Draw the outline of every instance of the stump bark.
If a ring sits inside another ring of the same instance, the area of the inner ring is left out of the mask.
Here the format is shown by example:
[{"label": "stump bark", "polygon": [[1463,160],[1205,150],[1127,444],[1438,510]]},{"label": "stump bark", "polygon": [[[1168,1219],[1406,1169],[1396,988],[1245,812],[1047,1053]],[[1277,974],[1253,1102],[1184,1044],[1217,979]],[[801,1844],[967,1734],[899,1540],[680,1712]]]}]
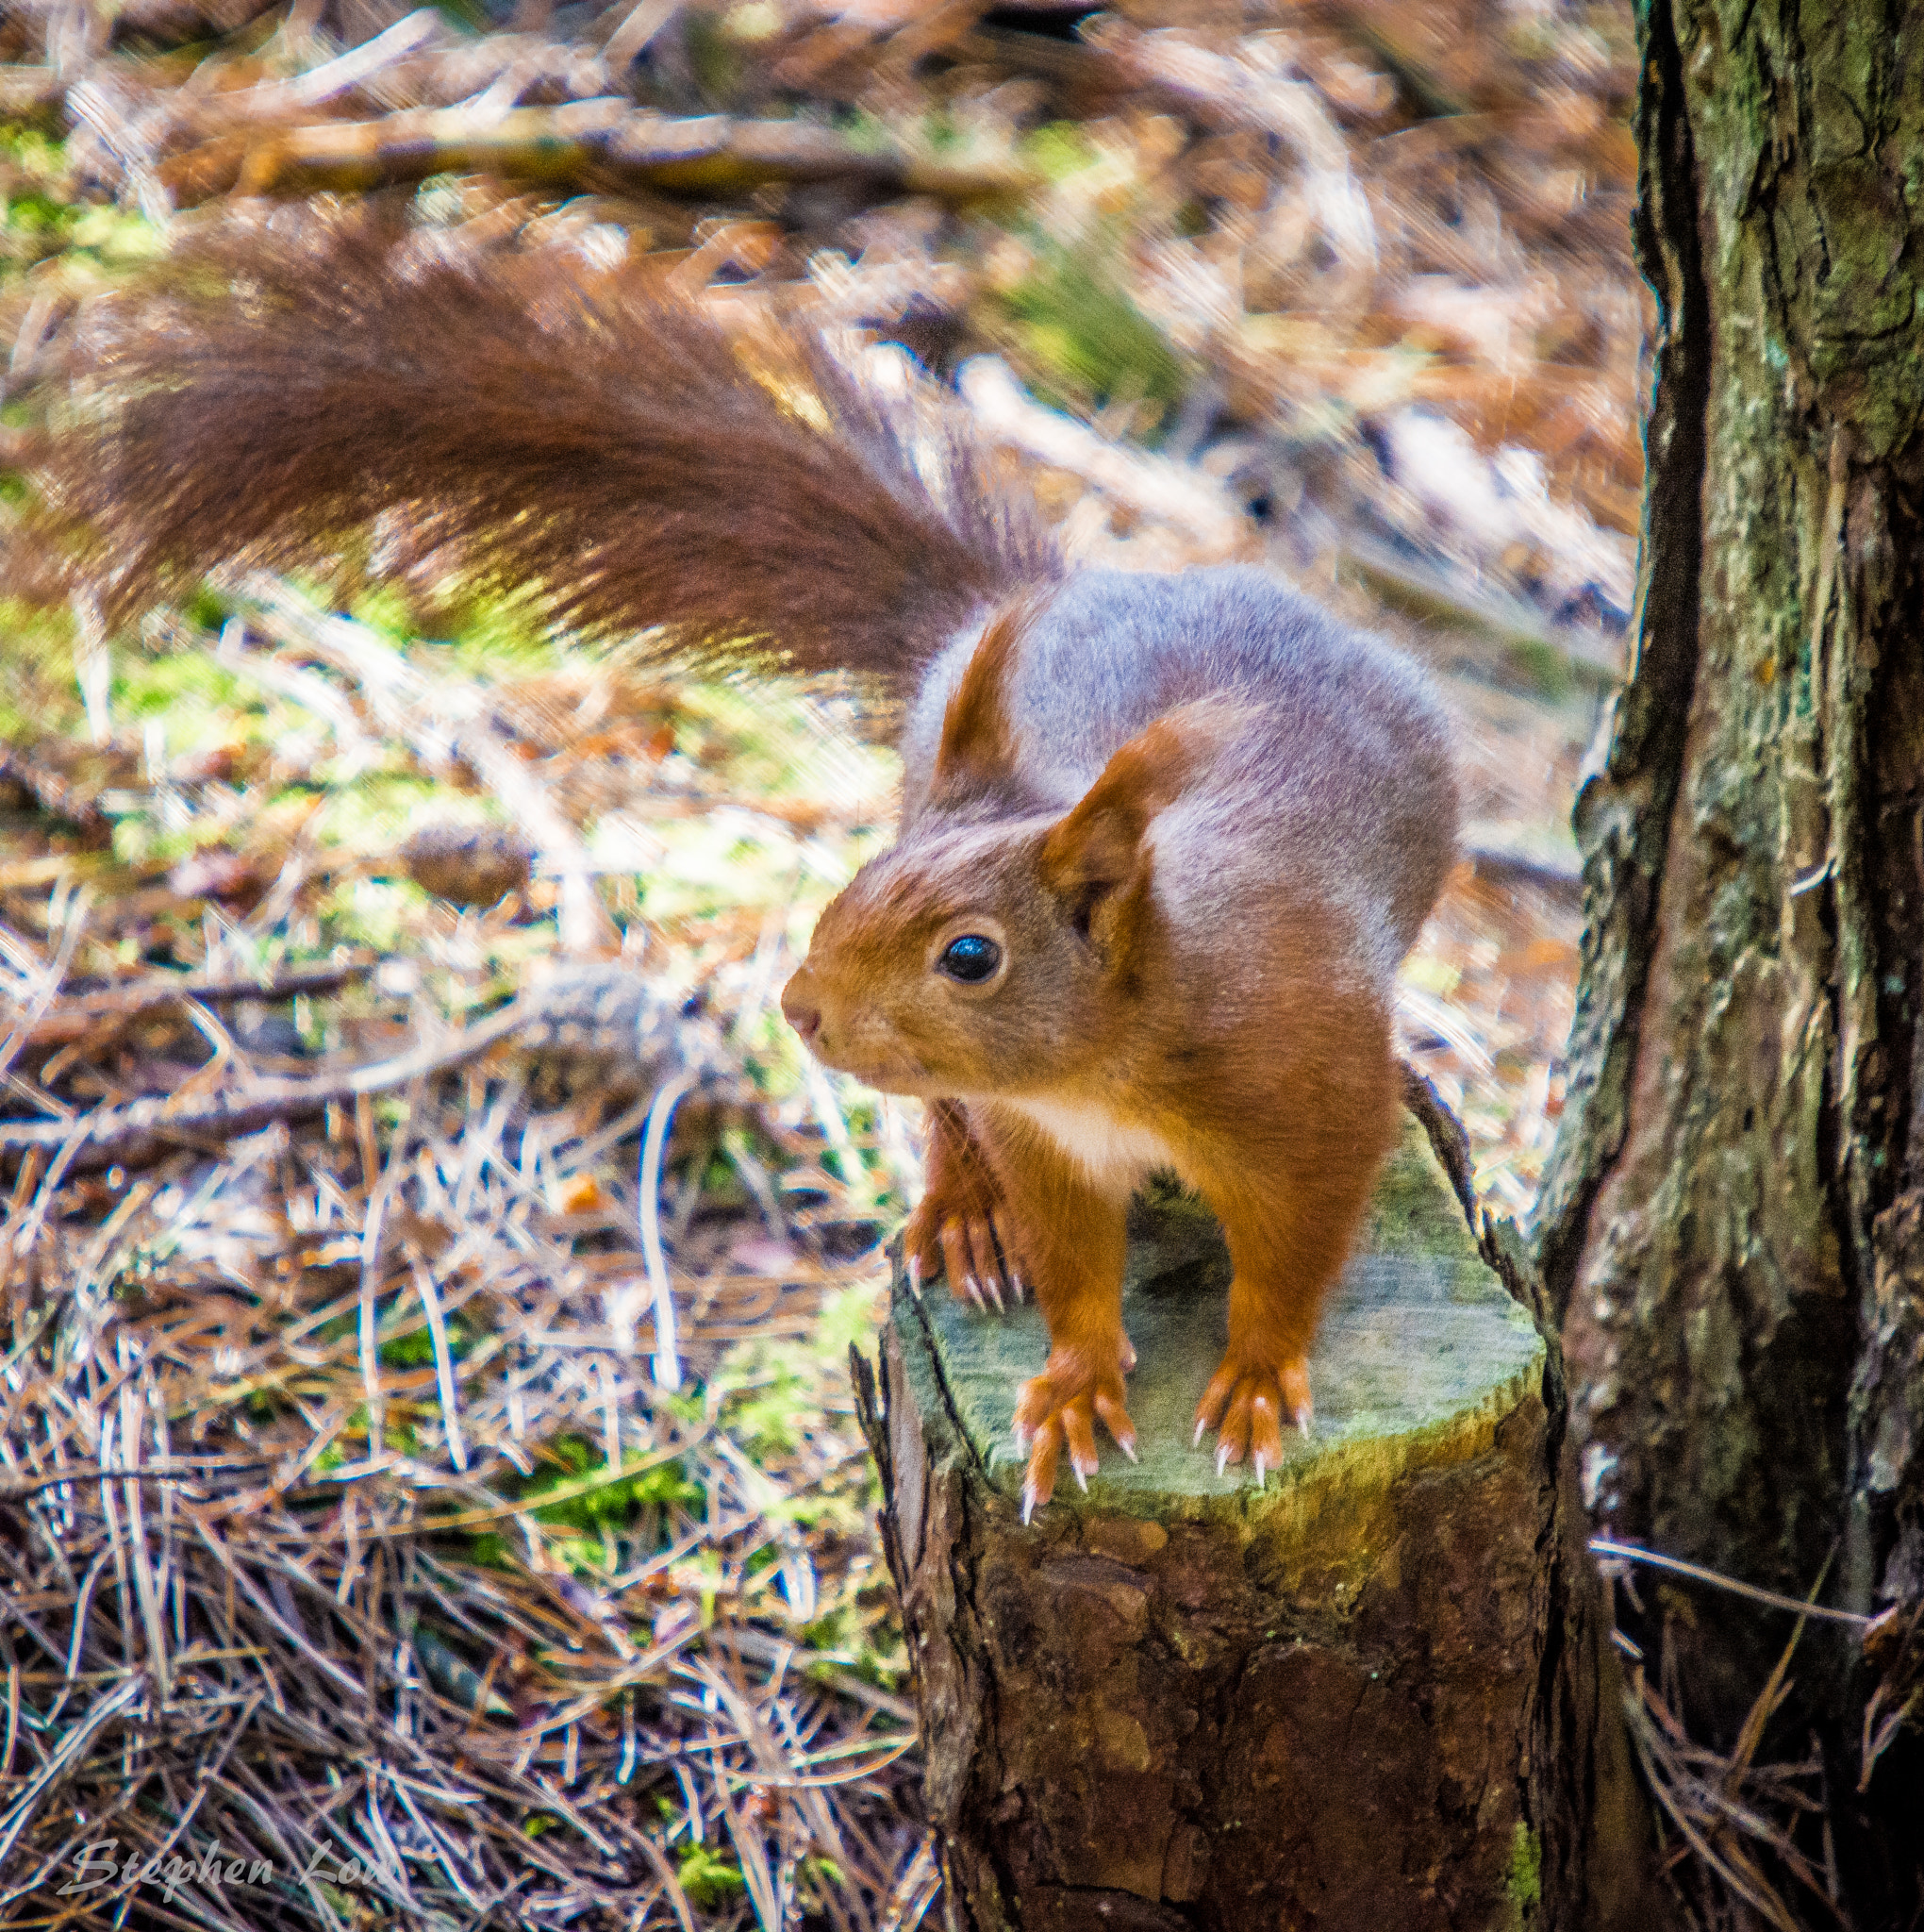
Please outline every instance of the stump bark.
[{"label": "stump bark", "polygon": [[[881,1401],[858,1388],[886,1485],[885,1530],[918,1679],[927,1754],[926,1805],[944,1849],[950,1925],[972,1932],[1253,1932],[1625,1923],[1623,1903],[1594,1893],[1582,1850],[1554,1875],[1561,1909],[1544,1912],[1543,1824],[1585,1841],[1598,1790],[1620,1782],[1618,1754],[1595,1757],[1596,1706],[1579,1687],[1609,1681],[1595,1625],[1571,1590],[1560,1457],[1560,1382],[1534,1324],[1484,1264],[1418,1139],[1391,1164],[1366,1241],[1328,1309],[1311,1362],[1317,1424],[1262,1491],[1191,1444],[1193,1407],[1224,1346],[1227,1257],[1206,1213],[1172,1195],[1136,1204],[1123,1310],[1140,1361],[1129,1383],[1142,1461],[1131,1466],[1109,1443],[1086,1496],[1070,1482],[1026,1529],[1020,1521],[1020,1463],[1009,1442],[1015,1394],[1048,1351],[1033,1307],[996,1321],[968,1312],[938,1284],[917,1300],[900,1275],[883,1352]],[[1641,1833],[1622,1807],[1602,1842],[1638,1871]],[[1587,1789],[1576,1806],[1547,1803],[1552,1755]]]}]

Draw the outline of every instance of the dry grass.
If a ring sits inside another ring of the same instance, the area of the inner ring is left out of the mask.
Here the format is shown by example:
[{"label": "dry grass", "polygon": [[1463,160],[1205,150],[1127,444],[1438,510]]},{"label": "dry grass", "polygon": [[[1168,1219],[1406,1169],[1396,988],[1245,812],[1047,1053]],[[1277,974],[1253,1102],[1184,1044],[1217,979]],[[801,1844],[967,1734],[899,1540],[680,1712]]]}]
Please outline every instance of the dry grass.
[{"label": "dry grass", "polygon": [[[61,1900],[81,1848],[108,1840],[167,1878],[214,1856],[273,1866],[264,1889],[183,1877],[154,1922],[363,1924],[369,1912],[475,1924],[510,1895],[532,1923],[641,1924],[728,1916],[741,1888],[763,1924],[794,1923],[800,1900],[833,1924],[871,1925],[913,1904],[920,1838],[898,1788],[913,1735],[865,1530],[871,1479],[835,1357],[871,1315],[873,1269],[831,1258],[852,1202],[819,1167],[777,1241],[734,1241],[755,1272],[699,1272],[695,1186],[678,1191],[675,1352],[659,1353],[637,1228],[632,1136],[647,1105],[611,1113],[606,1089],[551,1108],[530,1102],[524,1053],[372,1104],[162,1159],[136,1174],[29,1154],[8,1203],[0,1555],[8,1602],[0,1905],[39,1904],[33,1923],[121,1924],[134,1884],[118,1877]],[[755,1124],[758,1103],[710,1080],[695,1134],[714,1141]],[[698,1180],[705,1165],[690,1143],[666,1158]],[[663,1390],[682,1370],[700,1374],[698,1395]]]},{"label": "dry grass", "polygon": [[[1756,1605],[1793,1621],[1783,1647],[1728,1749],[1716,1750],[1692,1738],[1680,1711],[1684,1702],[1672,1642],[1664,1643],[1658,1682],[1651,1681],[1640,1648],[1618,1629],[1611,1632],[1625,1663],[1624,1714],[1629,1734],[1656,1808],[1659,1841],[1691,1922],[1712,1932],[1744,1932],[1762,1924],[1782,1932],[1849,1927],[1830,1813],[1829,1772],[1814,1734],[1806,1757],[1791,1761],[1766,1754],[1766,1735],[1793,1688],[1789,1673],[1807,1625],[1813,1620],[1845,1624],[1864,1640],[1875,1661],[1901,1663],[1911,1637],[1897,1611],[1878,1620],[1816,1604],[1822,1579],[1804,1603],[1660,1554],[1599,1539],[1591,1544],[1614,1591],[1623,1590],[1641,1617],[1647,1615],[1634,1582],[1638,1568],[1677,1574],[1723,1595],[1732,1613],[1757,1615]],[[1891,1734],[1875,1735],[1866,1723],[1861,1788]],[[1880,1640],[1893,1655],[1878,1657]]]},{"label": "dry grass", "polygon": [[[758,1060],[795,881],[753,870],[729,902],[686,917],[677,966],[715,946],[701,1011],[629,950],[565,965],[527,893],[560,901],[567,874],[483,912],[426,909],[402,952],[320,968],[267,968],[240,912],[150,883],[143,909],[106,855],[54,854],[7,869],[23,928],[4,928],[7,1079],[52,1133],[13,1155],[0,1247],[6,1295],[0,1508],[8,1717],[0,1761],[0,1911],[35,1924],[482,1923],[498,1903],[535,1924],[912,1924],[936,1884],[913,1806],[913,1720],[869,1527],[873,1480],[847,1397],[845,1350],[875,1317],[875,1239],[915,1179],[902,1123],[818,1076],[782,1082]],[[376,632],[346,625],[359,656],[277,664],[286,703],[333,719],[331,756],[409,765],[458,679],[384,695],[375,673],[399,662]],[[337,930],[377,861],[352,855],[310,820],[304,859],[282,850],[251,887],[275,924]],[[566,797],[560,775],[517,755],[559,696],[553,677],[490,685],[518,785]],[[671,836],[705,774],[664,756],[622,788],[620,763],[602,757],[604,788],[655,796]],[[120,806],[216,817],[232,804],[174,767]],[[191,974],[110,966],[135,916],[146,946],[201,941]],[[761,894],[762,940],[730,966],[728,936]],[[101,1141],[143,1091],[154,1131]],[[204,1124],[222,1099],[255,1112],[242,1137]],[[504,1008],[489,999],[506,959],[529,990]],[[68,990],[77,964],[104,988]]]}]

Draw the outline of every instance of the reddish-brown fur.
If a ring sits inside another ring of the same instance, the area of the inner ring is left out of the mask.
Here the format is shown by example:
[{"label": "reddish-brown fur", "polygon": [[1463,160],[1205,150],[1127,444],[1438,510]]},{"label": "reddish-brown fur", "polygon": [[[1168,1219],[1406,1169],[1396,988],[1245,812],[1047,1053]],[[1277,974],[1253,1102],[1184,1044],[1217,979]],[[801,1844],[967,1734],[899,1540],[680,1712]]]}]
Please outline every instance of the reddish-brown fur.
[{"label": "reddish-brown fur", "polygon": [[556,618],[605,632],[666,627],[678,650],[780,651],[802,668],[866,668],[895,675],[931,653],[972,608],[1054,568],[1045,545],[1003,511],[966,444],[949,440],[939,499],[921,482],[895,427],[828,354],[804,340],[780,374],[800,395],[787,405],[695,307],[641,277],[558,274],[555,257],[485,253],[364,215],[326,224],[290,215],[174,258],[158,286],[98,310],[75,345],[75,376],[112,406],[105,423],[71,428],[28,453],[63,540],[118,618],[169,579],[228,558],[301,558],[387,508],[407,509],[423,541],[457,543],[471,571],[514,588],[536,586]]},{"label": "reddish-brown fur", "polygon": [[[300,556],[390,508],[569,621],[603,630],[659,625],[674,649],[884,671],[912,687],[902,839],[828,907],[783,1007],[823,1060],[932,1106],[927,1193],[905,1230],[910,1265],[981,1301],[1033,1288],[1050,1324],[1050,1357],[1018,1398],[1030,1507],[1048,1497],[1063,1453],[1080,1479],[1096,1466],[1095,1423],[1132,1451],[1120,1294],[1129,1191],[1153,1167],[1173,1167],[1219,1213],[1233,1258],[1228,1350],[1197,1411],[1224,1459],[1275,1465],[1285,1421],[1309,1422],[1308,1347],[1392,1136],[1398,1084],[1388,1034],[1391,976],[1448,869],[1456,809],[1447,745],[1435,708],[1411,668],[1259,572],[1204,571],[1171,579],[1067,572],[1020,517],[999,507],[965,441],[917,453],[822,350],[789,345],[787,399],[687,304],[605,280],[594,290],[354,220],[328,227],[273,225],[96,322],[83,340],[98,408],[39,449],[40,529],[124,612],[169,576],[237,555]],[[967,984],[941,963],[958,934],[1000,947],[994,973]]]},{"label": "reddish-brown fur", "polygon": [[[1029,1506],[1047,1498],[1065,1451],[1079,1479],[1096,1467],[1095,1421],[1134,1453],[1122,1377],[1135,1359],[1121,1324],[1120,1291],[1129,1188],[1146,1166],[1165,1163],[1202,1194],[1223,1224],[1233,1262],[1229,1348],[1198,1409],[1198,1425],[1219,1431],[1219,1459],[1276,1467],[1285,1422],[1309,1424],[1307,1356],[1322,1300],[1340,1271],[1393,1132],[1398,1088],[1385,989],[1353,971],[1353,935],[1313,888],[1279,878],[1270,896],[1205,929],[1177,926],[1158,898],[1153,832],[1161,814],[1210,781],[1231,749],[1262,738],[1263,712],[1223,693],[1173,708],[1121,745],[1066,815],[1039,811],[1003,699],[1034,604],[990,621],[948,701],[928,799],[895,852],[872,865],[825,914],[784,1005],[822,1057],[888,1089],[937,1098],[925,1195],[905,1234],[910,1261],[980,1301],[1032,1282],[1051,1330],[1051,1357],[1018,1400],[1018,1435],[1030,1439]],[[963,926],[997,936],[1026,966],[1031,985],[1007,1015],[991,1005],[996,989],[944,988],[923,964],[948,933]],[[1117,1174],[1094,1173],[1024,1110],[1039,1099],[1057,1116],[1116,1124],[1164,1158],[1121,1159]],[[1253,1000],[1226,1030],[1173,988],[1207,984],[1214,958],[1256,952],[1264,961]]]}]

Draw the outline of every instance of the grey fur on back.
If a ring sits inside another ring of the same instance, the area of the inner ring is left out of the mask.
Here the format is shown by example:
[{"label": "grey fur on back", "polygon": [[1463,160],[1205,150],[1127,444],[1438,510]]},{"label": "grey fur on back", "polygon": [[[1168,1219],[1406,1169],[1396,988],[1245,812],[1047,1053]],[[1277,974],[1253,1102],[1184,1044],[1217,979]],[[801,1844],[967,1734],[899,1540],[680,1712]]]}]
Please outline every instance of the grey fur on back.
[{"label": "grey fur on back", "polygon": [[[1090,787],[1115,751],[1172,708],[1221,693],[1264,710],[1263,729],[1236,749],[1156,844],[1169,858],[1202,863],[1204,821],[1234,818],[1236,839],[1216,841],[1219,890],[1240,884],[1221,873],[1296,873],[1339,901],[1373,900],[1355,908],[1374,931],[1371,960],[1386,976],[1413,941],[1452,862],[1458,802],[1446,720],[1427,679],[1414,663],[1373,638],[1346,626],[1279,577],[1256,567],[1226,566],[1164,575],[1091,569],[1070,575],[1021,639],[1005,697],[1020,771],[1038,808],[1068,808]],[[923,808],[946,706],[981,633],[974,625],[932,661],[904,730],[906,837]]]}]

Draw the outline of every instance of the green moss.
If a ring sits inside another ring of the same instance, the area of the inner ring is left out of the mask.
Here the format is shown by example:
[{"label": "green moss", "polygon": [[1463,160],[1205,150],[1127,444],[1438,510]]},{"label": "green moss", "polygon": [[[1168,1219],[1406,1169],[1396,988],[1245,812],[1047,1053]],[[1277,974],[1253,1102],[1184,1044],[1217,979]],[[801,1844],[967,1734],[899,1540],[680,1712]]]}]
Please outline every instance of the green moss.
[{"label": "green moss", "polygon": [[128,267],[157,259],[165,253],[166,244],[159,231],[145,218],[112,206],[103,205],[80,209],[66,233],[69,247],[89,252],[107,266]]},{"label": "green moss", "polygon": [[[422,1325],[381,1345],[378,1351],[379,1358],[386,1365],[404,1368],[423,1366],[435,1360],[431,1332],[423,1322]],[[449,1352],[456,1360],[461,1359],[479,1338],[462,1315],[456,1314],[446,1322],[446,1331]]]},{"label": "green moss", "polygon": [[188,623],[209,633],[218,633],[234,610],[233,602],[204,583],[190,594],[181,605],[182,615]]},{"label": "green moss", "polygon": [[[411,1423],[395,1421],[390,1415],[384,1418],[383,1445],[389,1450],[411,1457],[419,1452],[419,1443]],[[368,1412],[364,1406],[357,1406],[351,1412],[341,1431],[344,1437],[365,1439],[369,1433]],[[339,1467],[345,1457],[341,1456],[331,1466]],[[260,1398],[249,1397],[250,1402]]]},{"label": "green moss", "polygon": [[1520,1820],[1515,1825],[1511,1854],[1505,1879],[1505,1889],[1514,1911],[1513,1924],[1519,1928],[1527,1924],[1540,1903],[1541,1893],[1541,1846],[1538,1835]]},{"label": "green moss", "polygon": [[1058,182],[1094,164],[1100,158],[1083,125],[1076,122],[1053,122],[1034,130],[1020,144],[1020,158],[1052,183]]},{"label": "green moss", "polygon": [[384,582],[370,587],[356,596],[350,607],[350,613],[356,621],[375,631],[394,644],[406,643],[417,632],[409,599],[400,586]]},{"label": "green moss", "polygon": [[57,258],[107,276],[148,261],[165,251],[159,232],[141,215],[108,204],[78,201],[64,142],[23,122],[0,124],[0,282]]},{"label": "green moss", "polygon": [[1182,364],[1161,331],[1134,305],[1093,244],[1071,251],[1046,245],[1032,272],[1002,299],[1039,388],[1053,399],[1086,410],[1118,402],[1146,405],[1156,420],[1179,400],[1186,384]]},{"label": "green moss", "polygon": [[[514,1498],[530,1504],[537,1522],[584,1530],[625,1523],[639,1507],[671,1504],[692,1505],[702,1500],[703,1491],[689,1479],[680,1459],[655,1463],[629,1476],[615,1475],[585,1492],[544,1506],[539,1498],[577,1485],[583,1477],[607,1469],[605,1458],[583,1437],[563,1434],[545,1445],[551,1467],[511,1486]],[[622,1467],[644,1460],[639,1454],[623,1459]]]},{"label": "green moss", "polygon": [[73,620],[68,609],[41,610],[16,599],[0,597],[0,739],[14,744],[31,742],[51,732],[80,736],[84,727],[75,681]]},{"label": "green moss", "polygon": [[745,1881],[738,1867],[721,1857],[705,1844],[697,1844],[681,1860],[677,1874],[681,1887],[691,1902],[705,1909],[721,1909],[745,1890]]},{"label": "green moss", "polygon": [[769,1368],[765,1382],[722,1402],[722,1414],[724,1427],[756,1462],[795,1452],[814,1409],[809,1384],[798,1368],[778,1360]]},{"label": "green moss", "polygon": [[728,105],[740,86],[745,69],[744,45],[726,32],[720,12],[697,9],[684,13],[681,33],[689,66],[704,100],[720,108]]},{"label": "green moss", "polygon": [[804,1858],[800,1862],[799,1874],[802,1882],[817,1889],[833,1888],[838,1890],[845,1888],[847,1881],[841,1867],[835,1859],[824,1855],[816,1855]]},{"label": "green moss", "polygon": [[262,715],[265,709],[257,688],[202,650],[180,650],[151,658],[124,651],[116,655],[111,699],[116,716],[141,719],[166,717],[170,726],[170,746],[174,750],[205,738],[227,738],[242,717]]},{"label": "green moss", "polygon": [[1405,1118],[1401,1144],[1386,1165],[1371,1205],[1363,1245],[1372,1254],[1395,1256],[1430,1255],[1467,1264],[1478,1262],[1477,1249],[1460,1206],[1437,1169],[1421,1127],[1414,1119]]}]

